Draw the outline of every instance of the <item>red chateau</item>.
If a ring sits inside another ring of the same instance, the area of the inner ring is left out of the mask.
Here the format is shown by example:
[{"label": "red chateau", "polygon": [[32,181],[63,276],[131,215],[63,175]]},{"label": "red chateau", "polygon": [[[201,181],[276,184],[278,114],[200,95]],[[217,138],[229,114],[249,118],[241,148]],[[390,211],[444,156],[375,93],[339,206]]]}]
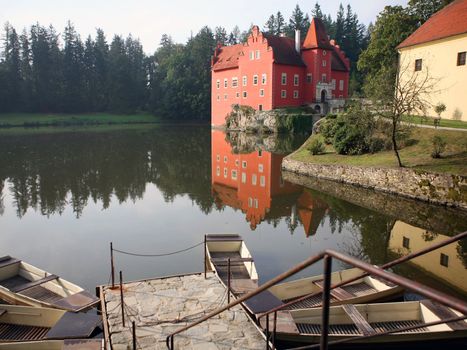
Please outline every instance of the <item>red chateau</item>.
[{"label": "red chateau", "polygon": [[262,33],[257,25],[253,27],[246,43],[229,46],[217,46],[212,61],[212,126],[220,126],[225,124],[225,118],[235,104],[248,105],[258,110],[269,110],[283,107],[309,105],[322,114],[336,111],[343,107],[345,99],[348,95],[348,88],[350,64],[344,53],[333,40],[329,40],[323,22],[314,17],[304,41],[300,40],[300,32],[296,31],[295,39]]}]

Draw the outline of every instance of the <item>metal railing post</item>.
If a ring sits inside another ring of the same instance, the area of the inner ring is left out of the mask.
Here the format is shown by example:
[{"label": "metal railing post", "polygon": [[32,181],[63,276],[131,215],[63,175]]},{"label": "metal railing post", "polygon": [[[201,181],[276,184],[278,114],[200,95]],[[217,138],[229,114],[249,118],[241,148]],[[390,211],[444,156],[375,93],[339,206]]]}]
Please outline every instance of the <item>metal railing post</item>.
[{"label": "metal railing post", "polygon": [[136,344],[136,330],[135,321],[132,321],[132,329],[133,345],[133,350],[136,350],[137,349]]},{"label": "metal railing post", "polygon": [[269,313],[266,317],[266,330],[265,334],[266,338],[266,350],[269,350],[270,349],[269,344],[269,336],[270,338],[269,331]]},{"label": "metal railing post", "polygon": [[111,267],[111,274],[112,288],[115,288],[115,277],[114,264],[113,247],[113,242],[110,242],[110,249]]},{"label": "metal railing post", "polygon": [[205,233],[204,238],[204,277],[206,280],[207,276],[207,236]]},{"label": "metal railing post", "polygon": [[227,271],[228,277],[227,282],[227,289],[228,297],[227,295],[228,304],[230,304],[230,300],[231,282],[231,260],[232,259],[228,258],[228,273]]},{"label": "metal railing post", "polygon": [[332,257],[328,255],[325,255],[324,260],[324,280],[322,300],[322,322],[320,344],[320,350],[328,350],[328,341],[329,323],[330,293],[331,283],[332,261]]},{"label": "metal railing post", "polygon": [[274,312],[273,327],[272,340],[272,344],[274,350],[275,348],[276,339],[277,321],[277,312]]},{"label": "metal railing post", "polygon": [[120,287],[121,305],[122,319],[122,323],[123,327],[125,327],[125,323],[124,306],[124,302],[123,289],[123,285],[122,281],[123,281],[122,275],[122,271],[119,272],[120,280]]}]

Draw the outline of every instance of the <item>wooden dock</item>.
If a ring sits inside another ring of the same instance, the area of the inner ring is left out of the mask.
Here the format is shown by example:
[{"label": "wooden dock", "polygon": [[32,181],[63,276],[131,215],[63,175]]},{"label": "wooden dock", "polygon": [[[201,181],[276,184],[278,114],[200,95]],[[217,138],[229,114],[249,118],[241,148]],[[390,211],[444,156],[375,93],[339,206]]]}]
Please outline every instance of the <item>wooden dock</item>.
[{"label": "wooden dock", "polygon": [[[166,337],[171,333],[197,320],[227,303],[226,289],[214,273],[208,272],[206,280],[202,273],[123,283],[123,290],[125,328],[122,323],[122,317],[121,296],[119,287],[112,289],[108,286],[99,286],[105,331],[105,339],[110,349],[121,350],[133,349],[132,320],[136,326],[136,349],[166,349]],[[264,335],[250,319],[242,307],[236,306],[207,321],[176,336],[174,344],[176,349],[222,350],[233,349],[264,349],[266,345]]]}]

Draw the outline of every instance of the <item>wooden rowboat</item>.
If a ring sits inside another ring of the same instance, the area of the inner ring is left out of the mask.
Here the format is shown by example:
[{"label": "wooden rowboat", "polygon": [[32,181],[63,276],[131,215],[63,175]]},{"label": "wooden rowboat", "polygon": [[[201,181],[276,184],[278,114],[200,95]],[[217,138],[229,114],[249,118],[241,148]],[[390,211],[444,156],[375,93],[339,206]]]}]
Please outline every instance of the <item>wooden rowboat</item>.
[{"label": "wooden rowboat", "polygon": [[[364,338],[364,336],[425,324],[448,318],[454,318],[463,314],[429,300],[420,301],[356,305],[348,304],[330,307],[329,330],[329,342],[345,338],[356,338],[351,342],[361,344],[365,343],[412,342],[417,342],[463,338],[467,337],[467,324],[465,320],[447,324],[445,323],[433,326],[424,326],[420,328],[383,335],[372,338]],[[311,308],[298,310],[282,311],[278,313],[276,336],[280,340],[304,343],[319,343],[321,336],[322,308]],[[281,313],[287,314],[284,320]],[[290,317],[294,322],[290,325]],[[265,328],[264,320],[261,325]]]},{"label": "wooden rowboat", "polygon": [[[331,305],[350,304],[358,304],[379,301],[395,300],[393,299],[403,294],[404,289],[397,285],[370,276],[366,276],[353,282],[331,290]],[[296,280],[275,285],[268,289],[270,292],[284,303],[288,302],[306,295],[318,293],[317,295],[311,296],[289,306],[285,309],[299,309],[316,307],[321,306],[324,275],[320,275],[307,278],[303,278]],[[331,284],[335,284],[363,275],[364,271],[357,268],[344,270],[335,272],[331,274]]]},{"label": "wooden rowboat", "polygon": [[0,343],[17,342],[46,340],[67,339],[81,339],[93,336],[96,332],[100,332],[99,328],[102,323],[101,318],[97,314],[74,313],[56,309],[36,307],[9,305],[0,305]]},{"label": "wooden rowboat", "polygon": [[104,339],[86,339],[82,340],[80,339],[78,340],[56,340],[44,341],[26,342],[6,343],[0,344],[0,350],[104,350]]},{"label": "wooden rowboat", "polygon": [[18,259],[8,256],[0,257],[0,298],[10,304],[32,306],[57,308],[76,312],[88,309],[97,304],[100,300],[90,293],[78,286],[63,279],[56,275],[49,273]]},{"label": "wooden rowboat", "polygon": [[[232,234],[208,234],[206,237],[206,260],[207,268],[216,272],[219,279],[230,291],[236,297],[241,296],[258,288],[258,276],[253,258],[240,235]],[[265,291],[247,300],[243,304],[250,313],[254,315],[267,311],[282,304],[283,303],[268,291]],[[230,266],[230,281],[228,277],[229,264]]]}]

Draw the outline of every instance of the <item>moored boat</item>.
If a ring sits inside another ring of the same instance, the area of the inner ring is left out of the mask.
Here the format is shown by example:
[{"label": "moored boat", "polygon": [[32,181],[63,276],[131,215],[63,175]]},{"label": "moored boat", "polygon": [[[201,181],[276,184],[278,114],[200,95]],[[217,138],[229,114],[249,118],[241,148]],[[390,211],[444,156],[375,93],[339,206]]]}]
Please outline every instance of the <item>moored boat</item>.
[{"label": "moored boat", "polygon": [[35,306],[55,308],[76,312],[91,308],[99,302],[98,298],[82,288],[55,275],[42,270],[23,261],[9,256],[0,257],[0,298],[10,304],[17,305]]},{"label": "moored boat", "polygon": [[47,340],[81,339],[90,337],[97,333],[101,333],[100,329],[102,322],[101,318],[95,314],[77,313],[69,312],[62,310],[48,308],[10,305],[0,305],[0,343],[17,342]]},{"label": "moored boat", "polygon": [[[397,297],[403,294],[404,289],[399,286],[371,276],[366,276],[344,285],[331,290],[331,305],[370,303],[368,302],[393,300]],[[312,294],[312,295],[288,306],[286,309],[299,309],[317,307],[321,305],[322,299],[323,282],[324,276],[320,275],[311,277],[298,279],[293,281],[282,283],[272,286],[269,290],[272,294],[285,303]],[[358,268],[352,268],[350,269],[338,271],[331,274],[331,284],[337,284],[344,281],[356,278],[363,275],[364,271]]]},{"label": "moored boat", "polygon": [[[428,323],[461,316],[461,313],[436,303],[429,300],[419,301],[371,304],[348,304],[330,307],[329,322],[329,342],[346,338],[354,338],[351,343],[397,343],[418,342],[464,338],[467,337],[467,324],[466,320],[449,323],[442,323],[438,325],[427,325]],[[317,308],[283,311],[279,312],[277,321],[276,338],[280,340],[304,343],[319,343],[321,338],[322,308]],[[369,338],[364,337],[383,333],[389,331],[395,332]],[[418,326],[419,324],[420,328],[403,331],[402,328]],[[261,325],[265,328],[264,318]],[[293,324],[289,323],[292,318]],[[270,330],[272,325],[270,320]]]},{"label": "moored boat", "polygon": [[71,339],[69,340],[57,340],[41,341],[27,342],[5,343],[0,343],[0,350],[104,350],[104,339]]}]

